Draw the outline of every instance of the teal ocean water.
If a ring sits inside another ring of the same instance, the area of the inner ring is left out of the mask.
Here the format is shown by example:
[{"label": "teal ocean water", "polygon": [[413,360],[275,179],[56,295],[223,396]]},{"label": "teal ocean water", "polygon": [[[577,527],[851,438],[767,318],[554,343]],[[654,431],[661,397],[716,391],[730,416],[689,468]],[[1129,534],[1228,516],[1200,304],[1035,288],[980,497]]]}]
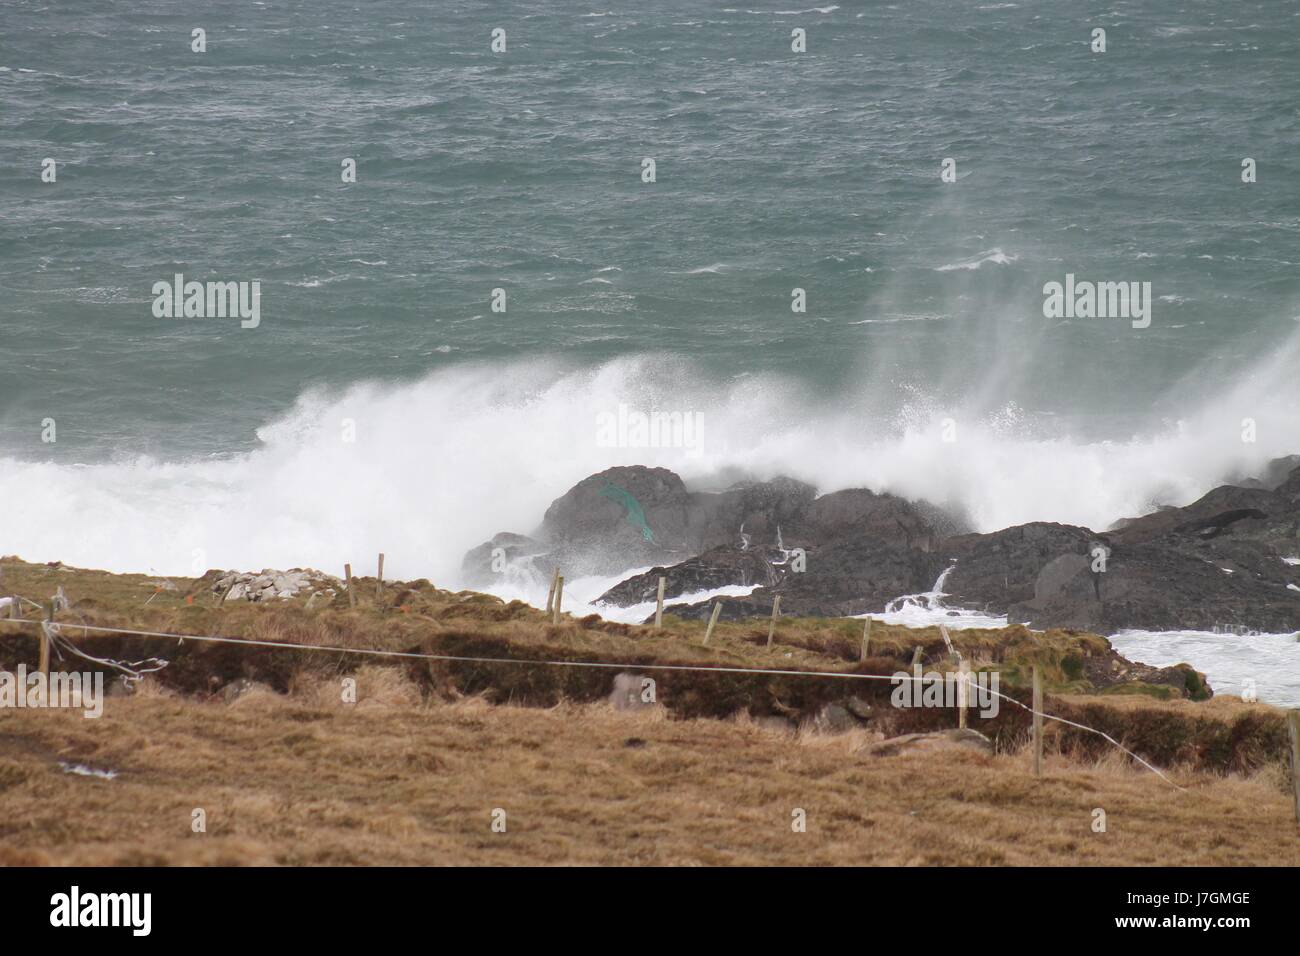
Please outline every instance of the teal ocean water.
[{"label": "teal ocean water", "polygon": [[[613,463],[665,464],[699,487],[785,472],[832,489],[860,484],[960,506],[982,530],[1036,518],[1104,525],[1162,502],[1186,503],[1225,477],[1299,449],[1295,344],[1300,315],[1300,10],[1286,2],[940,2],[742,5],[661,0],[652,4],[242,2],[7,1],[0,18],[0,290],[0,482],[6,553],[103,567],[185,573],[193,566],[332,568],[384,549],[392,573],[454,581],[463,551],[501,529],[527,531],[570,484]],[[260,326],[225,318],[155,318],[153,285],[181,273],[190,280],[260,281]],[[1043,285],[1069,275],[1098,281],[1151,282],[1152,320],[1045,318]],[[700,415],[703,440],[691,448],[611,447],[597,440],[594,418],[623,406]],[[1106,52],[1090,49],[1093,28],[1107,30]],[[806,290],[806,312],[791,312],[793,288]],[[193,29],[206,30],[207,52],[191,51]],[[1244,158],[1256,160],[1257,182],[1242,183]],[[57,182],[41,181],[44,158],[56,160]],[[806,30],[807,52],[791,51],[794,29]],[[356,160],[356,183],[341,181],[343,160]],[[491,51],[493,29],[505,30],[506,51]],[[655,182],[642,182],[643,159],[655,159]]]}]

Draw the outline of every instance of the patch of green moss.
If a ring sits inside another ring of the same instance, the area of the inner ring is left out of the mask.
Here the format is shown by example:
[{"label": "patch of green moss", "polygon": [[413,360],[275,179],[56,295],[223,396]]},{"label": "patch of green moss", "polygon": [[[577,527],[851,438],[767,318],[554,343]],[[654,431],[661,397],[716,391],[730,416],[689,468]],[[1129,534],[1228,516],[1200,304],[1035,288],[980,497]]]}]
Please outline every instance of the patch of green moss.
[{"label": "patch of green moss", "polygon": [[1114,685],[1100,691],[1104,695],[1142,695],[1161,700],[1169,700],[1179,696],[1175,689],[1166,685],[1154,685],[1139,681],[1135,681],[1127,683]]},{"label": "patch of green moss", "polygon": [[1067,678],[1071,681],[1077,681],[1083,679],[1083,660],[1081,656],[1077,654],[1069,653],[1064,656],[1061,661],[1061,668]]},{"label": "patch of green moss", "polygon": [[1210,699],[1211,693],[1202,675],[1189,665],[1181,664],[1177,667],[1185,674],[1185,686],[1188,697],[1196,702]]}]

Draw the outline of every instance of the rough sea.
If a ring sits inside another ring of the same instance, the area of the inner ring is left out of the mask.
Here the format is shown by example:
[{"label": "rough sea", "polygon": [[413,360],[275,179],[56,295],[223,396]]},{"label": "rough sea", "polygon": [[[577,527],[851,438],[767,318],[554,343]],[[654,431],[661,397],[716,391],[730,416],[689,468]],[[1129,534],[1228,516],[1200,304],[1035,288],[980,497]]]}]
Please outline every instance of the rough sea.
[{"label": "rough sea", "polygon": [[[361,565],[384,550],[390,574],[455,584],[462,553],[499,530],[532,531],[548,503],[585,476],[614,464],[662,464],[701,489],[787,473],[828,491],[859,485],[957,507],[982,531],[1036,519],[1103,527],[1163,504],[1183,504],[1300,446],[1300,9],[1293,2],[1041,2],[639,3],[68,0],[4,0],[0,27],[0,553],[119,570],[188,574],[191,569]],[[1149,284],[1149,327],[1122,317],[1047,317],[1044,284],[1083,281]],[[257,327],[233,317],[158,317],[156,284],[188,281],[260,283]],[[688,448],[598,442],[596,418],[620,409],[698,415],[702,439]],[[1237,673],[1250,639],[1159,643],[1159,650],[1210,672]],[[1284,691],[1300,702],[1300,660],[1271,638],[1258,653],[1295,675]]]}]

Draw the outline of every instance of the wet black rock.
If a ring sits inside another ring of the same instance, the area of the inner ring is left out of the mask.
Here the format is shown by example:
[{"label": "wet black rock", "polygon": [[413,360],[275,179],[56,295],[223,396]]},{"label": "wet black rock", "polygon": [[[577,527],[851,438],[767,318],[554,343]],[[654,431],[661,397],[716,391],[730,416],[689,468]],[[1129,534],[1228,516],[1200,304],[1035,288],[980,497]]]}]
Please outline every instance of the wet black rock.
[{"label": "wet black rock", "polygon": [[623,607],[656,600],[659,577],[665,577],[665,601],[688,594],[734,585],[749,586],[772,586],[778,581],[777,571],[765,555],[757,551],[723,546],[669,567],[656,567],[647,572],[627,578],[601,596],[599,602]]},{"label": "wet black rock", "polygon": [[[758,588],[748,596],[723,598],[720,617],[730,620],[770,615],[776,595],[781,595],[781,613],[793,616],[849,616],[882,610],[887,602],[901,596],[928,591],[944,568],[944,560],[936,554],[869,539],[860,539],[841,543],[807,553],[807,571],[801,572],[786,571],[774,586]],[[708,600],[687,605],[671,604],[667,612],[689,619],[708,618],[714,601]]]},{"label": "wet black rock", "polygon": [[714,602],[671,603],[673,598],[728,586],[755,587],[748,596],[722,599],[722,616],[728,619],[768,615],[778,594],[783,615],[836,616],[881,612],[894,599],[932,590],[942,574],[943,604],[999,615],[1036,627],[1076,627],[1107,634],[1124,629],[1244,629],[1285,632],[1300,629],[1300,466],[1281,474],[1289,459],[1277,459],[1257,478],[1218,487],[1185,507],[1168,507],[1118,523],[1105,531],[1036,521],[986,534],[968,533],[961,519],[931,505],[862,489],[848,489],[818,497],[812,486],[787,478],[739,484],[719,492],[691,492],[670,470],[637,466],[613,468],[584,480],[551,505],[538,532],[529,537],[501,534],[466,555],[466,573],[481,581],[490,571],[495,547],[515,565],[542,580],[558,565],[567,575],[616,574],[637,566],[653,568],[612,587],[601,599],[621,607],[654,600],[659,576],[667,578],[668,611],[689,618],[707,618]]}]

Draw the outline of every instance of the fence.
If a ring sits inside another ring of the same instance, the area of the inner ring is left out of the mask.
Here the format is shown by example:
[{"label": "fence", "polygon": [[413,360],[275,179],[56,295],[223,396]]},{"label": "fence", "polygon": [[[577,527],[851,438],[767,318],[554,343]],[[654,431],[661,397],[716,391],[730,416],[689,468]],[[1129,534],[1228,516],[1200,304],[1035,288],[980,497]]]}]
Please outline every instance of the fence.
[{"label": "fence", "polygon": [[[64,627],[81,630],[87,638],[92,632],[189,641],[400,659],[529,666],[593,668],[615,670],[729,673],[852,680],[922,681],[927,678],[908,675],[882,675],[845,672],[704,665],[499,658],[294,643],[214,635],[200,635],[54,621],[57,611],[70,607],[61,587],[47,606],[15,594],[9,600],[10,617],[7,623],[40,626],[39,655],[41,673],[48,676],[50,653],[68,654],[119,672],[132,679],[160,670],[169,662],[160,658],[125,662],[96,657],[76,646],[63,632]],[[1032,706],[989,687],[978,688],[968,665],[956,650],[944,625],[939,628],[950,653],[959,661],[957,706],[959,727],[965,727],[971,689],[994,695],[1030,713],[1032,720],[1033,775],[1042,776],[1043,720],[1051,720],[1101,737],[1176,789],[1187,790],[1146,760],[1103,731],[1044,711],[1041,676],[1036,665],[1032,671]],[[1300,709],[1291,709],[1287,715],[1295,815],[1300,824]],[[556,568],[547,604],[552,623],[559,623],[564,579]],[[661,628],[665,581],[661,576],[658,585],[654,628]],[[714,602],[703,643],[707,645],[720,614],[721,601]],[[870,638],[871,616],[864,619],[861,659],[866,659]],[[767,643],[769,647],[779,618],[779,603],[774,603]],[[44,620],[21,616],[23,605],[45,612]],[[351,607],[355,607],[350,564],[345,566]],[[381,553],[376,597],[383,594]]]}]

